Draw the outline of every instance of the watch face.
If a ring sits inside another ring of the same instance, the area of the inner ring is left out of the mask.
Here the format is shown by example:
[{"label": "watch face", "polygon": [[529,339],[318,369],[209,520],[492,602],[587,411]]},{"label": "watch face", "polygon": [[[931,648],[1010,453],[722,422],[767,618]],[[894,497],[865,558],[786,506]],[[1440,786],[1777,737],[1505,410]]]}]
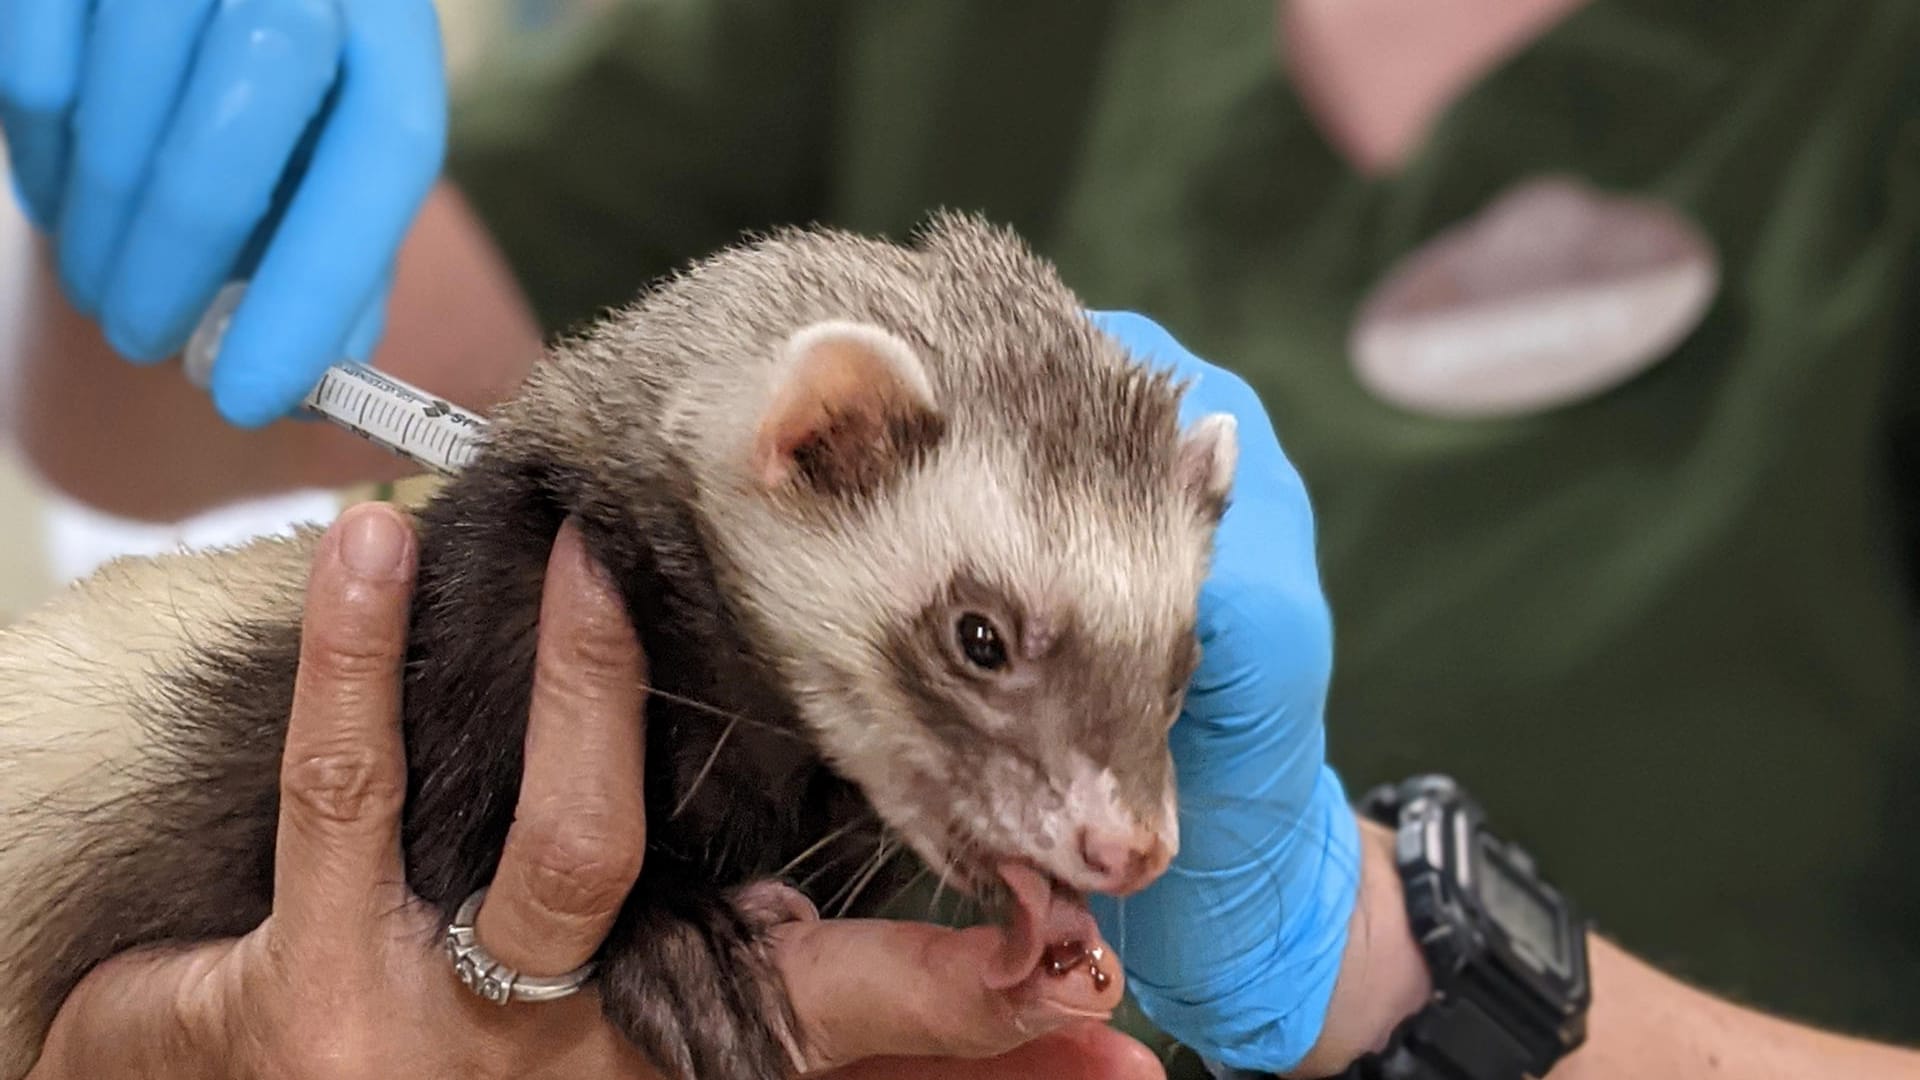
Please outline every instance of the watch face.
[{"label": "watch face", "polygon": [[1478,846],[1480,856],[1474,880],[1480,902],[1486,912],[1505,932],[1514,945],[1531,959],[1561,976],[1568,975],[1567,935],[1558,911],[1527,878],[1516,871],[1502,854],[1483,836]]}]

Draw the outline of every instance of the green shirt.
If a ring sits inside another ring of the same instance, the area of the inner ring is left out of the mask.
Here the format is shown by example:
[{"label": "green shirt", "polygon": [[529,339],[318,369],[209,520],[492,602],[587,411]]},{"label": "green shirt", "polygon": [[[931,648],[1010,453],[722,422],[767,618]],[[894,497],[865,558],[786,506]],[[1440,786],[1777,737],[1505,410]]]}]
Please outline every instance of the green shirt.
[{"label": "green shirt", "polygon": [[[900,237],[940,204],[979,210],[1024,232],[1093,306],[1139,310],[1256,385],[1314,496],[1337,637],[1330,752],[1352,791],[1417,770],[1455,773],[1616,940],[1670,971],[1741,1000],[1846,1031],[1920,1042],[1920,476],[1920,379],[1912,362],[1920,171],[1920,10],[1908,0],[1597,0],[1510,59],[1448,110],[1411,163],[1388,179],[1361,179],[1328,147],[1280,66],[1272,1],[1008,3],[633,0],[579,29],[523,42],[460,98],[453,169],[554,330],[631,297],[649,278],[755,228],[817,220]],[[1435,419],[1384,403],[1355,378],[1346,342],[1361,300],[1399,260],[1519,180],[1550,171],[1671,205],[1702,228],[1719,253],[1719,286],[1700,325],[1641,376],[1565,407],[1502,419]]]}]

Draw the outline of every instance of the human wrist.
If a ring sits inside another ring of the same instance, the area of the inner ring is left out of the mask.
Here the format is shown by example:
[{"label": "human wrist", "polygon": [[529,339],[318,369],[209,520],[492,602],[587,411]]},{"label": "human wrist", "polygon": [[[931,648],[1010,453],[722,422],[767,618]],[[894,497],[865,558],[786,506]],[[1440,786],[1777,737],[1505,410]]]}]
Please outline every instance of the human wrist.
[{"label": "human wrist", "polygon": [[1393,832],[1372,822],[1360,821],[1360,886],[1337,979],[1320,1036],[1305,1059],[1284,1075],[1305,1078],[1335,1076],[1359,1058],[1384,1048],[1395,1029],[1426,1005],[1432,994],[1432,979],[1409,924],[1404,891],[1393,857]]}]

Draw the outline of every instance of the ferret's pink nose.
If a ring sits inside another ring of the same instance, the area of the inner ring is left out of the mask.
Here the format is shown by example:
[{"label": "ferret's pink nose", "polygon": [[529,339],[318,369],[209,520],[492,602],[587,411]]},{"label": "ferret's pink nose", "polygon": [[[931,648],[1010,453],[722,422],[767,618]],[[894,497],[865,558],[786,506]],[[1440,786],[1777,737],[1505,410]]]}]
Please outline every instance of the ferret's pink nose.
[{"label": "ferret's pink nose", "polygon": [[1115,896],[1123,896],[1139,891],[1163,873],[1170,861],[1169,849],[1158,837],[1144,831],[1131,832],[1107,831],[1089,827],[1081,829],[1080,850],[1085,865],[1098,879],[1093,891]]}]

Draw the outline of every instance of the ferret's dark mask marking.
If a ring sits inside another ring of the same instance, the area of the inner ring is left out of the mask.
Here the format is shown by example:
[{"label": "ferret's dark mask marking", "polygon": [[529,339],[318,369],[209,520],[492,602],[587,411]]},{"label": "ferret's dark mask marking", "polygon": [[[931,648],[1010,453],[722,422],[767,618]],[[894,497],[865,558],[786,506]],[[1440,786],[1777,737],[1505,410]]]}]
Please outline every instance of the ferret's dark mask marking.
[{"label": "ferret's dark mask marking", "polygon": [[[881,649],[891,681],[950,756],[940,798],[961,790],[987,804],[1007,801],[999,786],[1014,781],[1028,790],[1043,790],[1068,768],[1061,754],[1069,750],[1136,782],[1139,787],[1124,793],[1136,814],[1148,819],[1159,810],[1155,800],[1166,780],[1164,732],[1176,709],[1185,678],[1168,697],[1164,681],[1197,663],[1197,644],[1191,632],[1170,634],[1160,658],[1168,675],[1156,679],[1149,669],[1116,674],[1114,645],[1097,639],[1075,618],[1069,605],[1042,615],[1024,608],[1008,587],[991,584],[985,573],[963,570],[908,624],[888,633]],[[986,672],[970,666],[956,640],[956,616],[975,611],[986,614],[1007,637],[1002,646],[1005,667]]]}]

